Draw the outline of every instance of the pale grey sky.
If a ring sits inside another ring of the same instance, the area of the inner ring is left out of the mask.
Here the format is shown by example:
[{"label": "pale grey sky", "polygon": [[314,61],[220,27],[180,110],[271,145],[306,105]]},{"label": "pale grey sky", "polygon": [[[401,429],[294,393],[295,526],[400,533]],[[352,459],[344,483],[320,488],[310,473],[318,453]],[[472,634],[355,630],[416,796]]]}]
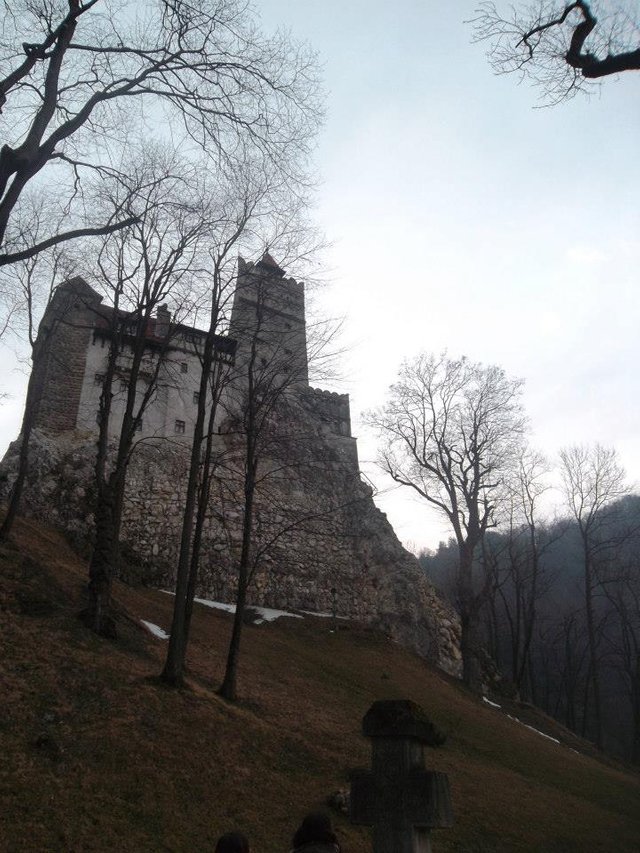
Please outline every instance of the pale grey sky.
[{"label": "pale grey sky", "polygon": [[[465,20],[473,17],[476,2],[345,0],[257,0],[266,29],[282,26],[318,49],[325,71],[327,118],[315,161],[321,180],[316,217],[333,245],[326,255],[332,284],[318,297],[327,316],[345,316],[342,390],[350,392],[353,421],[364,469],[384,490],[378,499],[403,541],[432,546],[448,534],[432,511],[402,492],[389,492],[370,463],[376,448],[359,421],[360,411],[381,403],[402,359],[426,349],[498,365],[526,380],[524,401],[532,423],[532,442],[552,456],[564,444],[598,441],[616,446],[632,481],[640,481],[638,343],[640,236],[638,141],[640,134],[640,75],[631,73],[617,81],[608,79],[593,99],[579,98],[551,109],[536,109],[537,92],[512,77],[494,77]],[[23,381],[5,361],[3,385],[14,397],[0,408],[0,452],[18,431]]]},{"label": "pale grey sky", "polygon": [[[497,364],[526,381],[524,401],[532,422],[532,441],[552,457],[563,444],[597,442],[615,445],[632,481],[640,481],[638,343],[640,240],[638,141],[640,134],[640,73],[607,81],[591,100],[580,97],[551,109],[537,109],[538,93],[513,77],[494,77],[485,58],[485,46],[472,43],[472,28],[464,22],[474,16],[475,2],[446,3],[421,0],[327,2],[266,0],[259,3],[266,26],[282,24],[317,48],[324,63],[329,112],[317,155],[320,174],[319,220],[334,244],[328,256],[333,286],[322,296],[326,314],[346,316],[345,339],[350,347],[344,370],[363,467],[383,490],[387,485],[369,462],[376,452],[358,417],[362,410],[381,403],[402,359],[425,349]],[[377,498],[403,541],[432,546],[449,531],[418,499],[398,490]]]}]

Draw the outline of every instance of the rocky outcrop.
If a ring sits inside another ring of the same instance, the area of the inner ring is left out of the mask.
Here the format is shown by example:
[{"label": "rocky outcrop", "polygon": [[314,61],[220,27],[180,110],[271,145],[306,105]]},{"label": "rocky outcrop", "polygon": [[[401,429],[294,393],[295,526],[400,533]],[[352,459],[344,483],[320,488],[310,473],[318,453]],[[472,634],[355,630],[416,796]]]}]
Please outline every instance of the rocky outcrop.
[{"label": "rocky outcrop", "polygon": [[[302,394],[287,410],[287,465],[279,464],[277,451],[264,464],[266,475],[258,499],[255,529],[256,566],[250,593],[250,604],[330,613],[335,606],[337,615],[375,627],[454,675],[460,674],[459,627],[457,615],[436,593],[413,555],[403,548],[383,513],[374,505],[371,488],[361,480],[354,465],[354,439],[315,434],[311,442],[307,429],[298,433],[306,438],[292,441],[291,423],[304,424],[307,402]],[[156,586],[172,585],[181,523],[187,456],[185,447],[164,441],[141,443],[130,460],[122,532],[124,580]],[[66,531],[78,546],[91,546],[92,524],[94,436],[72,431],[51,435],[37,430],[32,437],[29,475],[24,498],[24,511]],[[226,459],[216,480],[204,537],[198,594],[230,602],[235,596],[234,562],[239,546],[241,511],[238,477],[234,475],[234,437],[219,435],[217,452]],[[0,467],[0,489],[5,495],[11,483],[18,448],[13,444]]]}]

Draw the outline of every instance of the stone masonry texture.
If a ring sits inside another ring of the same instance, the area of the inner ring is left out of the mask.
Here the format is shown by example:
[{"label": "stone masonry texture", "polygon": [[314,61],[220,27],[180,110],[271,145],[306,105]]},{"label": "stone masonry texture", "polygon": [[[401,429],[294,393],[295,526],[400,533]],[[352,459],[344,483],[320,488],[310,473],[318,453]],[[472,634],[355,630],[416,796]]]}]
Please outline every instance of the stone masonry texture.
[{"label": "stone masonry texture", "polygon": [[[350,436],[349,397],[311,388],[304,381],[286,392],[269,417],[268,442],[260,460],[253,543],[254,568],[248,603],[277,608],[330,613],[335,605],[338,615],[376,628],[452,674],[460,675],[459,620],[452,608],[439,597],[413,555],[402,547],[385,515],[374,505],[372,490],[360,477],[355,439]],[[78,410],[77,388],[91,334],[85,308],[79,307],[83,320],[69,327],[74,333],[54,340],[64,350],[58,363],[72,365],[72,393],[56,408],[45,400],[55,398],[56,377],[51,377],[30,445],[30,465],[23,506],[26,514],[44,518],[65,531],[87,554],[92,539],[93,469],[96,446],[96,433],[78,428],[71,413]],[[160,438],[139,443],[129,465],[122,531],[122,580],[170,589],[174,580],[190,446]],[[217,460],[200,561],[198,595],[223,602],[234,601],[242,519],[242,434],[221,427],[215,438],[214,456]],[[17,457],[17,445],[14,441],[0,466],[0,496],[5,496],[12,483]]]}]

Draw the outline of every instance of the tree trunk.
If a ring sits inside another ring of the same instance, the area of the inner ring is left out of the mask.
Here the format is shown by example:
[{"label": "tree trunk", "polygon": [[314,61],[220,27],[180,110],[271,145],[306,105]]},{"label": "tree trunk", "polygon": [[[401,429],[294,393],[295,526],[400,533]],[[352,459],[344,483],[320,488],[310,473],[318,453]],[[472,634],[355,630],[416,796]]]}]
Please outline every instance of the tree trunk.
[{"label": "tree trunk", "polygon": [[204,459],[202,466],[197,509],[193,537],[184,619],[184,636],[185,650],[189,640],[192,615],[197,582],[199,561],[200,557],[203,531],[205,526],[207,509],[210,497],[210,489],[212,477],[212,465],[213,433],[217,401],[214,397],[209,418]]},{"label": "tree trunk", "polygon": [[593,569],[591,563],[591,557],[585,544],[585,597],[590,666],[590,677],[593,701],[595,733],[595,742],[598,748],[602,749],[603,740],[602,733],[602,709],[599,674],[599,662],[597,658],[597,643],[595,625],[595,617],[593,599]]},{"label": "tree trunk", "polygon": [[[192,560],[192,543],[196,510],[204,512],[207,506],[201,506],[204,499],[203,492],[198,487],[201,474],[201,456],[209,381],[213,362],[214,348],[213,330],[215,326],[213,316],[211,326],[205,344],[200,380],[197,414],[191,449],[189,472],[187,484],[176,579],[175,598],[168,652],[161,679],[174,686],[182,686],[184,679],[184,667],[190,622],[197,575],[197,561]],[[212,410],[208,426],[213,429],[215,400],[212,400]]]},{"label": "tree trunk", "polygon": [[81,620],[97,634],[111,638],[116,638],[115,622],[111,614],[111,594],[112,582],[117,566],[117,541],[116,516],[117,488],[113,474],[102,486],[95,512],[95,541],[89,567],[89,601],[88,608],[80,614]]},{"label": "tree trunk", "polygon": [[[634,764],[640,764],[640,682],[636,676],[636,680],[633,686],[632,697],[633,744],[632,751],[632,760]],[[637,659],[636,672],[640,675],[640,655]]]},{"label": "tree trunk", "polygon": [[186,652],[186,635],[185,630],[189,583],[191,546],[197,491],[197,484],[201,435],[198,439],[194,436],[183,520],[176,581],[175,598],[168,652],[161,678],[165,682],[174,686],[182,686],[184,679],[184,664]]},{"label": "tree trunk", "polygon": [[[106,372],[100,406],[100,426],[96,459],[97,500],[95,510],[95,542],[89,568],[89,607],[79,615],[83,621],[97,633],[112,638],[116,637],[115,621],[111,612],[111,591],[113,579],[117,573],[119,562],[120,533],[128,464],[134,441],[136,418],[134,414],[136,389],[145,342],[143,330],[148,319],[147,315],[140,322],[129,379],[129,387],[114,467],[110,474],[106,475],[109,446],[109,426],[112,404],[112,385],[116,373],[118,353],[122,336],[121,329],[113,327]],[[117,300],[113,315],[117,320]]]},{"label": "tree trunk", "polygon": [[473,588],[473,567],[474,547],[467,542],[459,546],[459,584],[461,631],[461,650],[463,665],[463,681],[467,687],[476,692],[480,692],[482,687],[482,668],[480,658],[481,641],[480,622],[480,611]]},{"label": "tree trunk", "polygon": [[21,502],[22,494],[28,471],[29,461],[28,461],[30,437],[37,418],[37,407],[41,394],[45,373],[41,366],[41,360],[48,345],[48,337],[42,332],[33,347],[32,356],[32,369],[28,380],[25,408],[20,439],[20,447],[17,474],[9,496],[7,512],[0,528],[0,541],[8,540]]},{"label": "tree trunk", "polygon": [[28,385],[27,398],[20,439],[20,445],[17,474],[9,496],[7,512],[0,528],[0,541],[7,541],[11,533],[20,504],[24,486],[28,471],[28,459],[30,438],[36,415],[33,406],[32,399],[34,395],[33,381],[34,371],[32,370]]},{"label": "tree trunk", "polygon": [[256,462],[251,458],[252,454],[251,449],[248,454],[250,458],[245,483],[245,501],[242,538],[242,543],[238,577],[238,590],[232,634],[230,642],[224,679],[219,691],[221,696],[229,701],[235,701],[237,690],[237,667],[239,655],[249,575],[250,548],[252,536],[253,516],[253,503],[255,492],[255,482]]}]

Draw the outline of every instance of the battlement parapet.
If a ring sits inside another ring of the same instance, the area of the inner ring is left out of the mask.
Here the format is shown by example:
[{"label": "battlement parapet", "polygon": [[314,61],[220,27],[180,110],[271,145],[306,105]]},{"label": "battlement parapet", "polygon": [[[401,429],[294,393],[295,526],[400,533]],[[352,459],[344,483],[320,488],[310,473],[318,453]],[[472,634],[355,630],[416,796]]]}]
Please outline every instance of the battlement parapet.
[{"label": "battlement parapet", "polygon": [[351,437],[350,410],[349,395],[316,388],[309,387],[303,391],[303,398],[306,406],[317,423],[322,426],[323,431],[346,437]]},{"label": "battlement parapet", "polygon": [[342,394],[325,389],[318,388],[309,386],[308,391],[316,396],[320,396],[326,399],[330,398],[333,399],[339,399],[348,404],[349,400],[349,394]]}]

